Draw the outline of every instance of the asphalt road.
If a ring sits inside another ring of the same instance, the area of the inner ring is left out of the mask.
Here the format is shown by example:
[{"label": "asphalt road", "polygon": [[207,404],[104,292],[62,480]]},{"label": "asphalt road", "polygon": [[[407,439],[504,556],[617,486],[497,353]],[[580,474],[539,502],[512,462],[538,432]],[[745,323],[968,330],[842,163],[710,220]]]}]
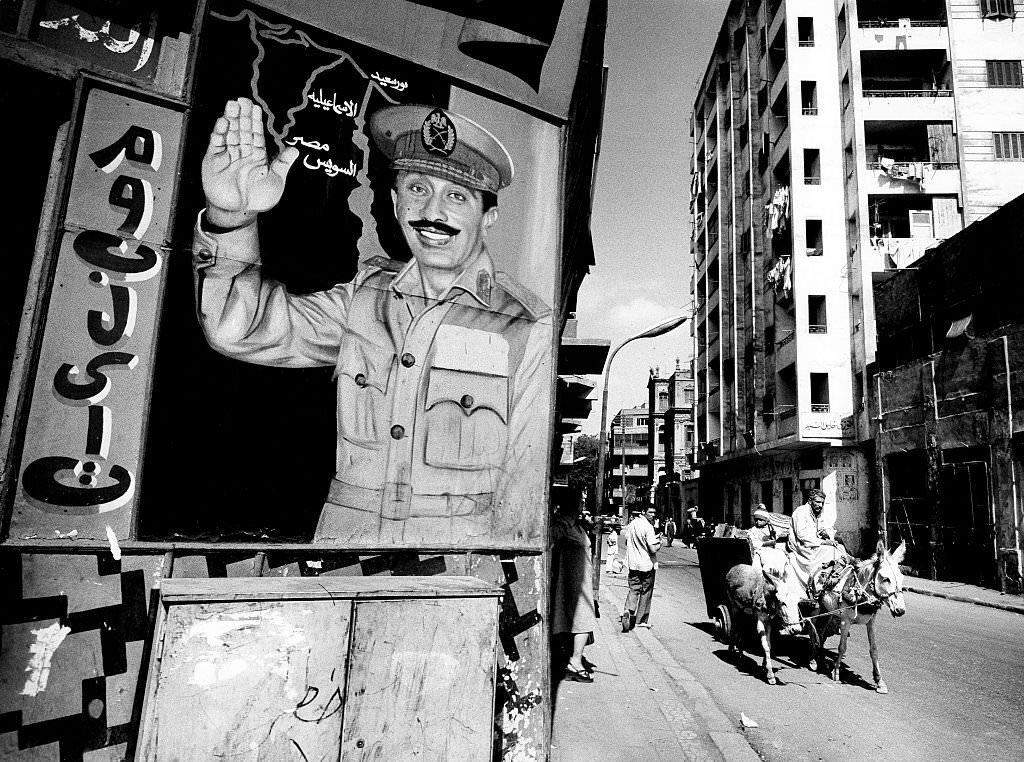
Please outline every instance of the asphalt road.
[{"label": "asphalt road", "polygon": [[[1024,759],[1024,615],[907,592],[907,615],[896,620],[884,609],[876,621],[882,674],[890,689],[887,695],[874,693],[865,628],[853,627],[845,661],[848,668],[838,683],[801,665],[805,648],[803,638],[779,638],[773,653],[779,685],[766,684],[760,654],[747,652],[739,660],[715,637],[713,622],[708,618],[695,551],[675,546],[661,550],[652,611],[653,632],[683,667],[707,687],[727,716],[739,722],[741,712],[759,724],[745,732],[752,746],[765,760],[784,762],[799,760],[917,760],[963,762]],[[839,637],[827,640],[827,653],[834,657]],[[623,580],[604,575],[609,584],[625,584]]]}]

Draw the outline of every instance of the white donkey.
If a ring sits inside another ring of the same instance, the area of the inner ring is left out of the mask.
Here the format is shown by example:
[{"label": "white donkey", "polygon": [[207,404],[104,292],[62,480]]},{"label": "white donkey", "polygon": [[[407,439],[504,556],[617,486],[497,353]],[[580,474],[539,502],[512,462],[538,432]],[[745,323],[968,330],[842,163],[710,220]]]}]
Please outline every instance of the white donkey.
[{"label": "white donkey", "polygon": [[831,584],[815,597],[816,608],[809,618],[811,638],[811,668],[816,670],[819,665],[824,665],[824,643],[827,637],[837,632],[840,636],[836,660],[831,671],[832,680],[838,681],[840,669],[845,656],[851,624],[862,624],[866,626],[875,687],[878,693],[888,693],[888,688],[881,676],[874,627],[875,619],[882,605],[886,605],[893,617],[901,617],[906,611],[903,593],[903,577],[898,565],[903,559],[906,549],[905,543],[901,543],[897,549],[890,554],[880,539],[873,557],[858,561],[840,574],[833,576]]}]

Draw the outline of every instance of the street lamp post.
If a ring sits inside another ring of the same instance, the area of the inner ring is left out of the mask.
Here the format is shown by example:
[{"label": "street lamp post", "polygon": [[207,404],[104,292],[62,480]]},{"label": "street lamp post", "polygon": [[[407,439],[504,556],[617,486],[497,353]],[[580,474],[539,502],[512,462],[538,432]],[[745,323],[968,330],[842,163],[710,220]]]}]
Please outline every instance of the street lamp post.
[{"label": "street lamp post", "polygon": [[[594,560],[594,575],[593,586],[596,603],[601,571],[601,539],[600,522],[605,502],[604,485],[604,477],[606,457],[608,446],[607,417],[609,382],[609,374],[612,361],[620,350],[632,341],[644,338],[654,338],[665,334],[680,326],[691,317],[691,312],[684,312],[672,316],[620,342],[608,354],[603,371],[603,385],[599,444],[595,491],[595,505],[598,518],[598,529],[595,539],[592,556]],[[625,518],[625,428],[623,422],[623,440],[622,444],[623,462],[622,489],[623,513]]]}]

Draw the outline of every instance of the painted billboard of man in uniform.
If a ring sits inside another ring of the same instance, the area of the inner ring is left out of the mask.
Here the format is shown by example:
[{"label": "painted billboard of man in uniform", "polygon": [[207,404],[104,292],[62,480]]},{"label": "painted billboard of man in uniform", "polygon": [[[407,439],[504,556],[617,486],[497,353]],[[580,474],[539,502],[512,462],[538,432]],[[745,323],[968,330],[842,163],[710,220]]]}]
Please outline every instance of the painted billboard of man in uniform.
[{"label": "painted billboard of man in uniform", "polygon": [[251,363],[292,367],[334,366],[337,386],[337,466],[313,540],[358,547],[499,546],[540,544],[538,515],[545,503],[546,448],[552,368],[550,312],[540,299],[495,266],[487,247],[487,232],[498,220],[497,193],[513,180],[513,162],[502,144],[484,128],[452,111],[424,106],[390,106],[370,117],[370,133],[396,173],[392,194],[396,218],[414,257],[406,265],[381,256],[370,259],[351,282],[308,295],[291,295],[282,284],[262,277],[256,217],[278,204],[297,151],[288,147],[271,161],[266,150],[261,107],[244,98],[228,102],[212,132],[201,175],[207,204],[196,227],[193,253],[199,318],[209,344],[220,353]]}]

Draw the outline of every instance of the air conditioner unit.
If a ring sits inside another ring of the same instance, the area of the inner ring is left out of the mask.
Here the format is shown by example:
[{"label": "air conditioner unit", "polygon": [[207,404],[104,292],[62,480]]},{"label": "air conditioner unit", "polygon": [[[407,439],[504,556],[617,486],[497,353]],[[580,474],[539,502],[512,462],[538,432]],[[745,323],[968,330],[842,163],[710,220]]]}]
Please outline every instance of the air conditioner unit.
[{"label": "air conditioner unit", "polygon": [[909,210],[910,238],[934,238],[932,215],[932,210]]}]

